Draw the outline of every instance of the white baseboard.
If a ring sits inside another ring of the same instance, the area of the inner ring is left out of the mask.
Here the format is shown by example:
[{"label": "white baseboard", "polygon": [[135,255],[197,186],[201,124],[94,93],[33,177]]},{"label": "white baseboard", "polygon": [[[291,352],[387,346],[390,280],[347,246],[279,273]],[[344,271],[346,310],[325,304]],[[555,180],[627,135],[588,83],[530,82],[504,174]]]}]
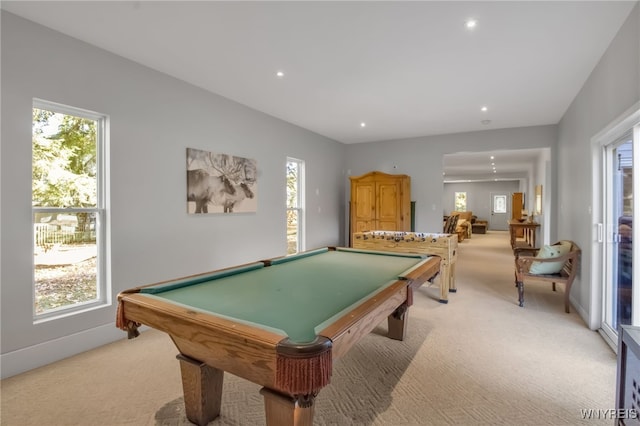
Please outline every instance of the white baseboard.
[{"label": "white baseboard", "polygon": [[593,319],[585,309],[580,305],[577,302],[573,297],[570,297],[571,306],[578,314],[583,320],[590,330],[598,332],[605,342],[610,346],[614,353],[617,353],[617,342],[611,340],[611,339],[601,328],[601,321],[593,321]]},{"label": "white baseboard", "polygon": [[1,378],[4,379],[51,363],[112,342],[118,340],[126,338],[126,333],[118,329],[112,323],[98,327],[14,351],[0,355],[0,366]]},{"label": "white baseboard", "polygon": [[578,302],[574,297],[570,296],[570,308],[573,308],[576,312],[583,320],[589,329],[595,330],[596,329],[592,328],[589,320],[589,316],[587,311]]}]

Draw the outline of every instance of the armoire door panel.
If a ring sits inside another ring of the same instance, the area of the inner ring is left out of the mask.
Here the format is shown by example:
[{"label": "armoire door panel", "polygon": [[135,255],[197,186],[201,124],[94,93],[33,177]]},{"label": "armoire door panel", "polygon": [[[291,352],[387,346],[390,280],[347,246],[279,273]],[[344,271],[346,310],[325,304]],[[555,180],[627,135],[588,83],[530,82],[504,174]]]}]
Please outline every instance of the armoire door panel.
[{"label": "armoire door panel", "polygon": [[394,183],[382,183],[378,185],[377,214],[377,219],[382,222],[394,222],[398,220],[400,209],[398,193],[399,191],[398,185]]},{"label": "armoire door panel", "polygon": [[380,220],[376,229],[376,230],[385,231],[398,231],[400,230],[398,226],[396,221],[384,221]]},{"label": "armoire door panel", "polygon": [[374,184],[369,185],[359,185],[356,189],[355,210],[356,218],[359,220],[373,220],[375,216],[375,195]]},{"label": "armoire door panel", "polygon": [[373,226],[372,221],[368,221],[362,220],[364,221],[358,221],[355,225],[355,231],[353,232],[366,232],[377,229]]}]

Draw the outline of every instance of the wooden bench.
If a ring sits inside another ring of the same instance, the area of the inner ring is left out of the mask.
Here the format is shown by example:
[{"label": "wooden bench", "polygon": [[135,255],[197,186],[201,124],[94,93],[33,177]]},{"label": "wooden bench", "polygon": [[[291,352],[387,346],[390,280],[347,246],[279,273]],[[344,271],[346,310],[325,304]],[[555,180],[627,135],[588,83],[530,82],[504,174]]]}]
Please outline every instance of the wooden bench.
[{"label": "wooden bench", "polygon": [[[579,269],[578,263],[581,250],[573,241],[560,241],[553,245],[558,245],[563,243],[571,245],[568,253],[557,257],[545,258],[534,257],[540,249],[536,248],[514,248],[515,260],[515,275],[516,285],[518,289],[519,303],[520,308],[524,306],[524,281],[542,281],[551,282],[553,291],[556,291],[556,283],[565,283],[565,291],[564,300],[566,313],[570,313],[570,303],[569,299],[571,286]],[[559,273],[549,274],[539,274],[530,272],[531,266],[537,262],[545,263],[558,262],[563,262],[562,267]]]}]

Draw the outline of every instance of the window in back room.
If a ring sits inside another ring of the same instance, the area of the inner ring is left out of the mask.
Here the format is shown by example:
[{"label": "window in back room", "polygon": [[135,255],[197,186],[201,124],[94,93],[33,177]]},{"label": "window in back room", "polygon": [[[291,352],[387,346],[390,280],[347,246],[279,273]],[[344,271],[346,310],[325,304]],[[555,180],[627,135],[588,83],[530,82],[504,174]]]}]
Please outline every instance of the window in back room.
[{"label": "window in back room", "polygon": [[455,211],[467,211],[467,193],[465,192],[455,192]]},{"label": "window in back room", "polygon": [[287,157],[286,172],[286,184],[287,220],[286,227],[287,249],[287,254],[293,254],[304,250],[304,161]]},{"label": "window in back room", "polygon": [[32,112],[32,195],[34,298],[33,303],[34,320],[38,321],[53,318],[108,303],[106,272],[105,219],[105,193],[106,171],[104,165],[107,117],[103,115],[71,107],[40,100],[34,100]]}]

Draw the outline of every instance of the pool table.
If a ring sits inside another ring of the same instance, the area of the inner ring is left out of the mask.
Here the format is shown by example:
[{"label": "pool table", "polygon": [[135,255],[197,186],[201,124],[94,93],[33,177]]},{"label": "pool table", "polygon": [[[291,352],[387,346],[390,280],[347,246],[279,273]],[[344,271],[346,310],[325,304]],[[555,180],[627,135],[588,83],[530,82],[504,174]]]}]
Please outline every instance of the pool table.
[{"label": "pool table", "polygon": [[205,425],[220,414],[223,374],[227,372],[263,386],[260,392],[264,396],[267,425],[312,425],[314,400],[319,391],[330,382],[333,361],[346,353],[357,341],[375,328],[384,318],[388,318],[388,337],[402,341],[406,335],[408,308],[413,303],[413,290],[437,275],[441,258],[434,256],[327,247],[293,255],[266,260],[126,290],[118,295],[117,327],[129,332],[129,339],[138,336],[138,326],[143,325],[167,332],[178,349],[187,418],[195,424]]}]

